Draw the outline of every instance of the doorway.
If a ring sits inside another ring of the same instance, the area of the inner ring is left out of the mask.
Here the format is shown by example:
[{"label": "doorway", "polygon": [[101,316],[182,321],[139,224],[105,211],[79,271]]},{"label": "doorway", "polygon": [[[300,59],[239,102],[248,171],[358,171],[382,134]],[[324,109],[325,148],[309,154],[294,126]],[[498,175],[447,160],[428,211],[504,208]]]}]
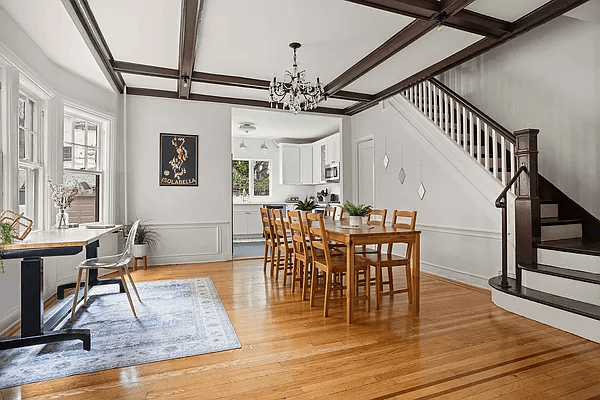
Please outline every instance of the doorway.
[{"label": "doorway", "polygon": [[374,170],[374,142],[373,137],[369,137],[356,142],[357,166],[357,197],[358,204],[365,204],[374,206],[375,193]]}]

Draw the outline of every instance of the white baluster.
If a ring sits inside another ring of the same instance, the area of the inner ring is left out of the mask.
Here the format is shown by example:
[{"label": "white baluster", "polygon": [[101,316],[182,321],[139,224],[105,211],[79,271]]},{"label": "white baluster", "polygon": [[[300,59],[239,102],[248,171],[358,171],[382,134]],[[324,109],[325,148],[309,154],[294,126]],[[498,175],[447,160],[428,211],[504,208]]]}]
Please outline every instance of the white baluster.
[{"label": "white baluster", "polygon": [[433,119],[432,119],[435,124],[439,126],[439,111],[437,95],[437,89],[432,83],[432,88],[433,94],[432,98],[433,102]]},{"label": "white baluster", "polygon": [[455,105],[454,101],[451,96],[450,99],[450,124],[451,136],[454,141],[456,141],[456,132],[454,123],[454,119]]},{"label": "white baluster", "polygon": [[481,120],[478,116],[476,119],[477,123],[476,137],[477,145],[477,160],[481,165],[481,154],[482,150],[481,141]]},{"label": "white baluster", "polygon": [[427,83],[427,87],[428,107],[428,115],[429,119],[432,119],[432,112],[433,104],[431,92],[431,84],[428,80]]},{"label": "white baluster", "polygon": [[445,129],[444,129],[446,133],[447,134],[451,136],[451,132],[449,130],[449,106],[448,97],[446,93],[444,93],[444,102],[445,116],[444,121],[445,125]]},{"label": "white baluster", "polygon": [[467,131],[468,127],[467,122],[467,111],[465,107],[463,105],[462,110],[462,124],[461,129],[462,127],[462,133],[463,149],[467,152],[468,152],[467,147],[467,141],[468,143],[467,136]]},{"label": "white baluster", "polygon": [[[516,172],[516,164],[515,149],[515,145],[511,142],[509,148],[510,155],[511,175],[515,176],[514,175]],[[516,194],[516,183],[514,186],[513,184],[511,189],[514,194]]]},{"label": "white baluster", "polygon": [[424,111],[423,92],[423,87],[424,83],[422,81],[419,85],[419,100],[418,98],[419,104],[419,108],[423,113]]},{"label": "white baluster", "polygon": [[409,90],[409,98],[410,102],[414,104],[414,87],[411,87]]},{"label": "white baluster", "polygon": [[496,132],[493,128],[492,131],[492,143],[493,149],[492,147],[493,155],[493,172],[492,172],[495,177],[498,178],[498,162],[497,139]]},{"label": "white baluster", "polygon": [[490,167],[489,162],[490,161],[489,148],[489,125],[486,123],[484,123],[485,136],[485,140],[484,144],[485,148],[485,158],[484,156],[485,162],[485,167],[488,172]]},{"label": "white baluster", "polygon": [[502,184],[505,185],[507,184],[507,169],[508,161],[506,157],[506,141],[504,136],[502,135],[500,139],[501,143],[501,158],[500,156],[501,164]]},{"label": "white baluster", "polygon": [[473,116],[472,112],[469,111],[469,128],[470,154],[473,158],[475,156],[474,152],[475,148],[474,137],[474,123]]}]

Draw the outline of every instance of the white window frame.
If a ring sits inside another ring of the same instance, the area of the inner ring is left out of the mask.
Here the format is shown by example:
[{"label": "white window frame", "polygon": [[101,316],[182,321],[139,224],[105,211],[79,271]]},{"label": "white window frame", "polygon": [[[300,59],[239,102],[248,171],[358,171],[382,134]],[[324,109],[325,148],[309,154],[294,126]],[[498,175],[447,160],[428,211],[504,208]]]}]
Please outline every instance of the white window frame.
[{"label": "white window frame", "polygon": [[[249,198],[264,199],[272,197],[273,189],[273,163],[271,159],[263,158],[233,158],[232,161],[249,161]],[[254,175],[253,166],[254,162],[260,162],[265,161],[269,162],[269,196],[258,196],[254,195]]]},{"label": "white window frame", "polygon": [[[110,159],[110,154],[114,154],[114,149],[110,146],[114,146],[113,134],[114,130],[115,120],[114,116],[103,114],[76,104],[65,101],[62,118],[60,144],[61,142],[60,163],[60,169],[64,178],[68,173],[81,174],[100,175],[99,223],[114,223],[115,213],[114,195],[115,191],[114,183],[116,171],[111,166],[115,163]],[[97,141],[97,166],[95,170],[64,168],[63,158],[64,134],[64,116],[69,116],[91,122],[98,126]]]}]

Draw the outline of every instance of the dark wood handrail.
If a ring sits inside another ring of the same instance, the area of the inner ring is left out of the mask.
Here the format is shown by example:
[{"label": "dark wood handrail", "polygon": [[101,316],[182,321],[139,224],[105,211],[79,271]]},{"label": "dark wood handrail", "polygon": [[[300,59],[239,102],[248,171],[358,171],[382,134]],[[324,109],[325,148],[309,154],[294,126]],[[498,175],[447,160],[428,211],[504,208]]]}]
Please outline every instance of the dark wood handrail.
[{"label": "dark wood handrail", "polygon": [[430,78],[429,81],[441,89],[448,94],[455,98],[454,100],[471,111],[493,128],[501,135],[507,140],[513,144],[516,144],[516,139],[515,135],[506,129],[472,104],[448,87],[438,80],[434,78]]},{"label": "dark wood handrail", "polygon": [[522,172],[526,172],[528,168],[524,165],[522,165],[505,187],[495,202],[496,208],[502,208],[502,276],[500,286],[504,288],[510,287],[508,280],[508,268],[507,255],[508,253],[507,248],[508,244],[507,235],[508,237],[507,228],[507,211],[506,196],[508,191],[518,178]]}]

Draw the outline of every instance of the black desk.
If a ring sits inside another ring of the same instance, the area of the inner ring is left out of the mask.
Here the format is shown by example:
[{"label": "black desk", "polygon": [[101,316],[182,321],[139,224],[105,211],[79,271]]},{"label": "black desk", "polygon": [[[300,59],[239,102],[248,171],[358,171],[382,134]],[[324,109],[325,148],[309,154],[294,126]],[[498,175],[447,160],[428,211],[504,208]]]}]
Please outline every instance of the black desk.
[{"label": "black desk", "polygon": [[[0,338],[0,350],[70,340],[82,340],[84,350],[91,350],[91,341],[89,329],[73,329],[53,330],[69,312],[71,307],[68,301],[44,323],[43,268],[43,257],[74,255],[79,253],[86,247],[86,258],[92,258],[97,257],[98,242],[101,236],[117,231],[121,226],[106,229],[88,229],[84,227],[65,229],[55,229],[33,232],[22,242],[5,245],[1,253],[1,259],[22,259],[21,264],[21,337]],[[119,283],[122,288],[121,279],[98,280],[97,276],[90,280],[90,285],[110,284]]]}]

